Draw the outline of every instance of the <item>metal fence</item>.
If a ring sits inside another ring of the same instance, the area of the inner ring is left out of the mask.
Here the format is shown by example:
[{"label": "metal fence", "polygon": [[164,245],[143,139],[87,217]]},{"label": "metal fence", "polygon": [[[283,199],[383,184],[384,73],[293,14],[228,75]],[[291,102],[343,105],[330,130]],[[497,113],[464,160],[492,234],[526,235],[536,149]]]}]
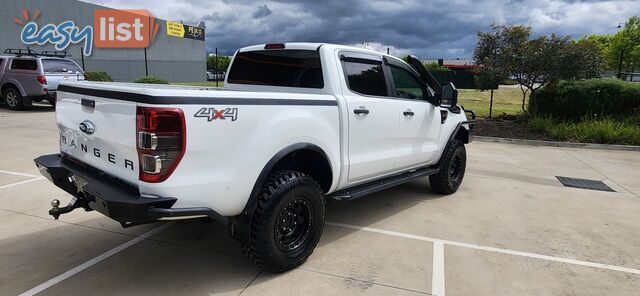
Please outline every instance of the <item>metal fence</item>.
[{"label": "metal fence", "polygon": [[[499,85],[496,89],[490,90],[480,90],[476,82],[476,73],[467,69],[456,69],[448,71],[431,71],[435,78],[441,83],[452,82],[458,88],[459,94],[459,104],[468,109],[474,110],[478,115],[483,117],[512,116],[523,112],[523,94],[519,85]],[[528,93],[526,94],[524,105],[524,109],[528,108]]]},{"label": "metal fence", "polygon": [[[459,105],[463,106],[467,109],[471,109],[475,111],[479,117],[495,117],[509,115],[516,115],[523,112],[522,104],[523,94],[519,85],[500,85],[498,89],[490,90],[468,89],[459,89]],[[528,106],[529,93],[526,94],[524,105],[525,111]]]}]

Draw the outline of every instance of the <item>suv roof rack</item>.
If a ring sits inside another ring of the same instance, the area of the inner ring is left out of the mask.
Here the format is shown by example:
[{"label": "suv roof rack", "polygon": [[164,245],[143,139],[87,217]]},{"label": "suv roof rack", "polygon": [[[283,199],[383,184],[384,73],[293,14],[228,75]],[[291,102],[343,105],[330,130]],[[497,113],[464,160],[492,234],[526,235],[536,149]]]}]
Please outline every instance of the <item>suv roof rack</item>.
[{"label": "suv roof rack", "polygon": [[33,56],[35,57],[37,55],[36,52],[28,48],[26,49],[18,49],[8,48],[3,52],[6,54],[13,54],[19,57],[24,55]]},{"label": "suv roof rack", "polygon": [[72,55],[65,51],[42,51],[40,55],[50,57],[58,57],[62,58],[67,57],[72,57],[70,56]]}]

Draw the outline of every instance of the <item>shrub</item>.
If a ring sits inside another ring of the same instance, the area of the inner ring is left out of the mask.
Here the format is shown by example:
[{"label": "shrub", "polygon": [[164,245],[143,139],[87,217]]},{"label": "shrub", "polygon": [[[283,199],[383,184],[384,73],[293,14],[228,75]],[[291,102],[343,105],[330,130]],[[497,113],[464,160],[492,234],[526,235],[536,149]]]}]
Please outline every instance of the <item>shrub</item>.
[{"label": "shrub", "polygon": [[636,125],[634,126],[640,127],[640,109],[639,111],[634,114],[634,115],[624,118],[624,122],[631,125]]},{"label": "shrub", "polygon": [[111,82],[113,81],[111,77],[106,72],[100,71],[88,71],[84,73],[85,79],[91,81],[102,81]]},{"label": "shrub", "polygon": [[587,119],[576,124],[576,137],[582,141],[611,144],[621,143],[619,144],[640,144],[640,142],[634,140],[639,134],[640,130],[633,126],[621,122],[617,122],[610,118],[605,118],[601,119]]},{"label": "shrub", "polygon": [[564,141],[569,139],[573,137],[575,137],[575,130],[576,130],[574,125],[567,123],[558,123],[558,124],[551,126],[550,130],[547,131],[552,135],[552,136],[558,140]]},{"label": "shrub", "polygon": [[613,79],[592,79],[579,81],[564,81],[556,85],[549,85],[535,92],[530,98],[529,109],[532,114],[552,116],[558,119],[577,121],[584,117],[601,117],[624,118],[634,115],[640,107],[640,84]]},{"label": "shrub", "polygon": [[534,117],[530,119],[528,123],[529,129],[533,132],[542,133],[550,131],[551,129],[555,124],[551,116],[540,116],[538,117]]},{"label": "shrub", "polygon": [[169,84],[168,81],[165,80],[161,78],[153,76],[144,76],[139,78],[134,81],[136,83],[156,84]]},{"label": "shrub", "polygon": [[558,140],[576,140],[582,142],[613,144],[621,144],[640,145],[640,126],[633,121],[640,120],[640,116],[636,115],[620,120],[613,119],[609,117],[597,118],[583,117],[581,122],[559,122],[548,116],[540,116],[534,117],[529,120],[529,129],[534,132],[543,133],[548,133]]}]

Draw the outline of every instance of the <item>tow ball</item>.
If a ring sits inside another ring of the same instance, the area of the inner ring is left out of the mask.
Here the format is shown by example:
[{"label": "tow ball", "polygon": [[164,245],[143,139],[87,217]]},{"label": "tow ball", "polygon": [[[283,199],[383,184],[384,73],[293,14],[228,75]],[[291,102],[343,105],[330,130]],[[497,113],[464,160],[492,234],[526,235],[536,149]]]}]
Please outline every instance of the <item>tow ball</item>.
[{"label": "tow ball", "polygon": [[58,207],[60,206],[60,201],[57,199],[53,199],[51,202],[52,209],[50,211],[49,209],[49,214],[53,216],[55,218],[54,219],[58,220],[60,215],[68,213],[79,207],[83,207],[84,201],[83,199],[74,196],[67,206],[62,207]]}]

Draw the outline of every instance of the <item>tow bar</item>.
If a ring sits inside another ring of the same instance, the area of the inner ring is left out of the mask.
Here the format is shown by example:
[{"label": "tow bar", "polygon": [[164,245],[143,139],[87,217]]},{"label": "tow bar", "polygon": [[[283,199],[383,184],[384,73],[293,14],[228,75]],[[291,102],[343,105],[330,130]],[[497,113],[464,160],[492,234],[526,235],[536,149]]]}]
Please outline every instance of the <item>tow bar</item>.
[{"label": "tow bar", "polygon": [[53,216],[55,220],[58,220],[60,215],[68,213],[78,208],[83,207],[87,211],[91,211],[86,202],[82,197],[76,197],[74,196],[66,207],[59,208],[60,202],[58,199],[53,199],[51,202],[52,209],[49,211],[49,215]]}]

